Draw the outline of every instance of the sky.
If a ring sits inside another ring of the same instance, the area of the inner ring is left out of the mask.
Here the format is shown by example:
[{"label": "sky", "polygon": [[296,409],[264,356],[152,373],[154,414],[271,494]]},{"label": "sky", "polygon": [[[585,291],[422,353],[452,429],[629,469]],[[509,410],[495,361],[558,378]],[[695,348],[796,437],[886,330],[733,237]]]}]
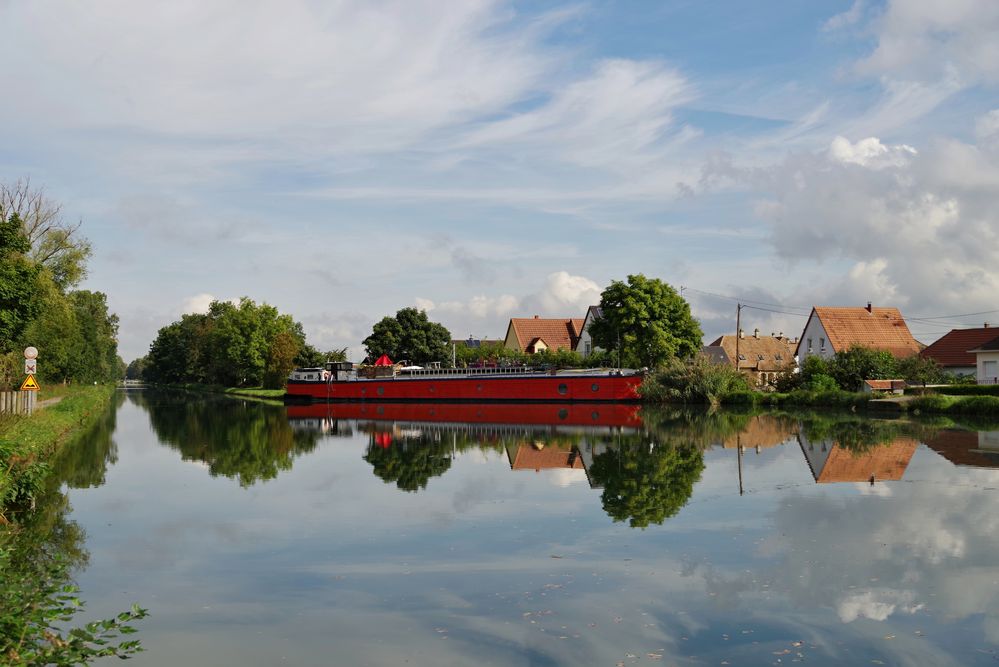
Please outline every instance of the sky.
[{"label": "sky", "polygon": [[347,347],[356,360],[374,322],[407,306],[421,307],[458,337],[503,338],[510,317],[582,317],[609,283],[639,272],[681,288],[708,339],[735,330],[736,302],[744,302],[743,328],[799,335],[811,305],[897,306],[919,340],[928,344],[950,329],[999,319],[999,4],[993,0],[664,1],[516,2],[481,0],[256,1],[1,0],[0,87],[8,93],[0,107],[0,182],[29,178],[81,226],[95,249],[82,288],[103,291],[120,319],[119,352],[127,362],[146,353],[158,329],[211,302],[246,297],[273,305],[303,323],[309,342],[322,349]]}]

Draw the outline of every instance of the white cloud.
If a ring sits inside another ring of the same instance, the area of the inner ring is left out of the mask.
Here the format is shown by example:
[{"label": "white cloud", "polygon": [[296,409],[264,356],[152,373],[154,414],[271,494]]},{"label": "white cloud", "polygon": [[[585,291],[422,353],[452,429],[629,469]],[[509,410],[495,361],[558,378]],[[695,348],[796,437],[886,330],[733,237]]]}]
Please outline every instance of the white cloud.
[{"label": "white cloud", "polygon": [[210,304],[217,299],[212,294],[206,293],[200,293],[184,300],[181,313],[186,314],[207,314]]},{"label": "white cloud", "polygon": [[527,306],[537,306],[542,312],[534,314],[568,317],[583,317],[588,307],[599,303],[602,288],[589,278],[569,274],[566,270],[549,274],[541,291],[525,299]]},{"label": "white cloud", "polygon": [[830,155],[834,160],[846,164],[855,164],[873,169],[905,166],[916,153],[915,149],[909,146],[903,145],[889,147],[881,143],[875,136],[852,143],[844,137],[836,137],[832,142],[829,149]]}]

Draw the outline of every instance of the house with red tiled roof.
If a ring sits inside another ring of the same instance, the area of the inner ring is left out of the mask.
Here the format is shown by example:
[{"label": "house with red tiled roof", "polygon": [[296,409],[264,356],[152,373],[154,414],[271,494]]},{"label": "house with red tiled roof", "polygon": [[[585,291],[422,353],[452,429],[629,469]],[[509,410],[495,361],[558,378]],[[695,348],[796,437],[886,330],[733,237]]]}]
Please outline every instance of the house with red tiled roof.
[{"label": "house with red tiled roof", "polygon": [[584,462],[573,447],[557,443],[547,444],[541,441],[530,443],[509,443],[506,448],[510,465],[512,470],[533,470],[537,472],[541,470],[564,469],[574,469],[583,470]]},{"label": "house with red tiled roof", "polygon": [[547,349],[552,351],[563,350],[574,350],[583,327],[584,320],[580,318],[557,319],[535,316],[531,318],[512,318],[509,323],[504,345],[507,349],[514,349],[530,354],[537,353]]},{"label": "house with red tiled roof", "polygon": [[795,352],[800,363],[804,363],[808,356],[817,355],[823,358],[831,358],[838,352],[854,347],[866,347],[871,349],[887,351],[899,359],[917,355],[922,347],[913,337],[898,308],[873,307],[869,302],[867,307],[813,307]]},{"label": "house with red tiled roof", "polygon": [[[755,329],[751,337],[740,331],[738,335],[723,335],[704,348],[710,358],[727,358],[729,364],[737,365],[738,370],[750,376],[757,386],[765,386],[775,381],[779,376],[796,370],[794,342],[782,334],[761,335],[759,329]],[[724,353],[715,355],[714,351],[719,349]]]},{"label": "house with red tiled roof", "polygon": [[977,365],[976,355],[973,350],[999,337],[999,328],[989,326],[986,322],[984,327],[964,329],[954,329],[920,352],[920,356],[935,360],[945,372],[951,375],[976,375]]}]

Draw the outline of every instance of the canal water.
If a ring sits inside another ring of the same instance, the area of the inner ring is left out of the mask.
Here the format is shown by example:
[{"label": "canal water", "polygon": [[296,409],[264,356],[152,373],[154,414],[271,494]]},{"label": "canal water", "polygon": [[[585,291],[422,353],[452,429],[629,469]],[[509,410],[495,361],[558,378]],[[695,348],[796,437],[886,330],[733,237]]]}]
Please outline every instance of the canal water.
[{"label": "canal water", "polygon": [[62,548],[72,552],[86,610],[77,622],[113,615],[137,602],[151,613],[136,625],[144,648],[135,665],[767,665],[771,664],[936,665],[996,664],[999,652],[999,425],[872,420],[848,414],[810,413],[754,416],[727,412],[640,411],[635,407],[542,405],[518,406],[368,405],[292,407],[222,398],[131,390],[56,466],[63,485],[54,502]]}]

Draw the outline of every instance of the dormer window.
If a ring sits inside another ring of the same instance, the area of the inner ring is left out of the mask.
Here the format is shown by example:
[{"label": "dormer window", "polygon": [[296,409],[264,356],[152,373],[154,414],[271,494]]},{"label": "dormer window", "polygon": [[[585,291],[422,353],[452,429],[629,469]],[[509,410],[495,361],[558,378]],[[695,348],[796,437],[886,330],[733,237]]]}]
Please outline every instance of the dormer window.
[{"label": "dormer window", "polygon": [[759,354],[758,353],[757,358],[759,361],[763,361],[765,357],[764,356],[763,354]]},{"label": "dormer window", "polygon": [[746,360],[746,356],[743,354],[739,354],[739,359],[740,361],[744,361]]}]

